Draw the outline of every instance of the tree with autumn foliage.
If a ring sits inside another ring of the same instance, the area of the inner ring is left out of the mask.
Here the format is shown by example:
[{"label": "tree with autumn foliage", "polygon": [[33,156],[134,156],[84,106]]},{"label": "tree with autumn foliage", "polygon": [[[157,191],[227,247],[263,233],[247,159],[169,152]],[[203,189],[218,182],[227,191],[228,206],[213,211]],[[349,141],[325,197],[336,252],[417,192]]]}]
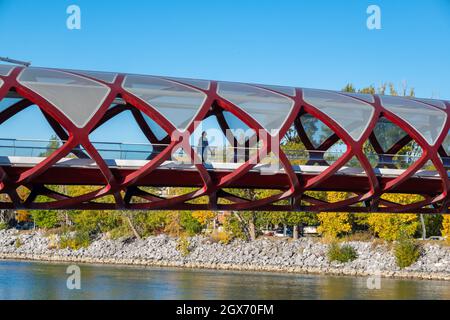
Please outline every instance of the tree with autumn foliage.
[{"label": "tree with autumn foliage", "polygon": [[450,242],[450,215],[448,214],[447,214],[443,216],[441,233],[443,237],[446,237],[447,242]]},{"label": "tree with autumn foliage", "polygon": [[[414,236],[420,225],[418,214],[403,213],[399,214],[387,213],[369,213],[367,223],[374,234],[383,239],[391,241],[399,239],[403,232],[408,236]],[[403,194],[386,194],[382,196],[382,198],[391,202],[404,205],[414,203],[423,200],[423,197],[419,195]]]},{"label": "tree with autumn foliage", "polygon": [[419,225],[418,218],[416,214],[402,214],[380,213],[375,214],[370,214],[368,218],[368,222],[374,234],[380,238],[389,241],[398,240],[403,232],[411,237],[417,232]]},{"label": "tree with autumn foliage", "polygon": [[[320,225],[318,228],[318,232],[327,237],[335,238],[341,235],[347,234],[352,231],[352,215],[347,212],[321,212],[317,215]],[[348,198],[348,193],[344,192],[329,192],[325,194],[326,201],[331,203],[340,201],[344,200]]]},{"label": "tree with autumn foliage", "polygon": [[216,213],[212,211],[207,210],[199,211],[201,210],[197,211],[193,211],[192,214],[193,218],[197,219],[201,226],[206,227],[215,219],[217,215]]}]

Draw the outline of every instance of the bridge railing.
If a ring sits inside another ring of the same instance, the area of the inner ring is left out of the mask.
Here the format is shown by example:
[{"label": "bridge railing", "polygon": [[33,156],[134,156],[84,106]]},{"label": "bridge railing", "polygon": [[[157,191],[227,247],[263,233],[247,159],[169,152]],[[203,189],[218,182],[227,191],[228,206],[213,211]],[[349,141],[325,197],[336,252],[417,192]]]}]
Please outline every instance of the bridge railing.
[{"label": "bridge railing", "polygon": [[[168,146],[164,144],[126,143],[105,142],[91,142],[104,159],[125,160],[148,160],[154,157]],[[14,139],[0,138],[0,156],[33,157],[45,157],[49,155],[61,146],[65,141],[55,140],[23,139]],[[242,163],[257,153],[259,149],[256,147],[248,148],[225,146],[226,147],[211,146],[204,150],[204,162],[219,163]],[[330,165],[342,156],[345,152],[340,150],[330,151],[304,150],[295,150],[287,149],[282,146],[282,150],[293,165],[304,165],[309,164]],[[382,167],[407,168],[419,158],[419,156],[408,155],[376,154],[366,154],[373,167]],[[176,149],[172,155],[172,160],[189,162],[190,156],[181,149]],[[77,146],[68,157],[89,157],[87,152],[82,146]],[[263,159],[261,159],[261,163],[277,163],[278,159],[274,154],[269,154]],[[353,159],[346,165],[350,167],[362,167],[356,159]],[[201,148],[193,146],[193,150],[200,156],[202,152]],[[449,163],[450,159],[443,159],[443,163]]]}]

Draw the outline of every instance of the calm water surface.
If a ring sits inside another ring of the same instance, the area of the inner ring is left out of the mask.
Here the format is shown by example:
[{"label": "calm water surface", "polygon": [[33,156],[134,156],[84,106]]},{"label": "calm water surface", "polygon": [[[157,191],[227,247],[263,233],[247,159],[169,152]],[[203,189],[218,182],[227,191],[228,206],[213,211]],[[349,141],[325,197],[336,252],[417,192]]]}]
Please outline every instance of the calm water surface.
[{"label": "calm water surface", "polygon": [[69,264],[55,264],[35,262],[7,261],[0,261],[0,299],[450,299],[450,282],[444,281],[381,279],[381,289],[371,290],[367,288],[367,277],[346,277],[243,272],[144,267],[112,266],[79,264],[81,271],[81,290],[68,290],[66,286],[67,277],[66,270]]}]

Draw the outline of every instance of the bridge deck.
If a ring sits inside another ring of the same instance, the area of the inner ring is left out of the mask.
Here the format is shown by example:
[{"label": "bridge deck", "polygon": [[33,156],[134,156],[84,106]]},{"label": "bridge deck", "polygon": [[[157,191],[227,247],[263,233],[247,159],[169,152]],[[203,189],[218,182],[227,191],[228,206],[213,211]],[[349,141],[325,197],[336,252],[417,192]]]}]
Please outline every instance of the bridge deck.
[{"label": "bridge deck", "polygon": [[[45,159],[44,157],[34,157],[0,156],[0,166],[22,167],[25,168],[33,167]],[[128,170],[136,170],[147,164],[149,160],[106,159],[105,161],[111,169]],[[63,158],[56,163],[55,167],[64,168],[73,167],[71,168],[98,169],[97,163],[90,159],[85,159]],[[211,162],[203,164],[208,171],[223,171],[228,172],[233,171],[240,167],[242,163]],[[292,165],[294,171],[299,174],[307,174],[316,175],[326,170],[329,166],[307,165]],[[164,161],[159,167],[160,170],[187,170],[196,171],[195,166],[191,164],[185,164],[174,161]],[[380,177],[397,177],[406,171],[403,169],[373,168],[375,174]],[[262,173],[263,175],[280,174],[284,173],[283,167],[275,170],[269,167],[269,164],[258,164],[250,171]],[[362,168],[348,167],[344,166],[337,171],[336,175],[359,176],[366,176],[365,172]],[[419,170],[412,177],[428,179],[440,179],[439,175],[436,171],[426,170]]]},{"label": "bridge deck", "polygon": [[[36,179],[35,183],[48,184],[66,184],[103,185],[105,181],[96,163],[89,159],[63,158],[52,167]],[[165,161],[154,171],[139,182],[141,186],[167,187],[171,186],[184,187],[193,187],[202,186],[202,181],[193,164],[181,164],[174,161]],[[283,169],[269,171],[267,165],[258,164],[246,175],[233,183],[230,187],[239,187],[268,188],[279,189],[288,187],[288,181]],[[369,189],[368,180],[363,169],[351,167],[343,167],[327,180],[326,188],[319,186],[313,190],[336,190],[360,192]],[[425,190],[436,190],[440,183],[440,179],[437,171],[421,170],[396,189],[396,192],[412,192],[419,182]],[[6,171],[9,176],[17,176],[45,159],[41,157],[32,157],[2,156],[0,160],[0,166]],[[116,160],[110,159],[105,161],[115,176],[119,179],[132,171],[136,170],[149,162],[145,160]],[[213,179],[219,179],[242,165],[241,163],[225,163],[216,162],[204,165]],[[294,165],[293,168],[301,181],[306,181],[325,171],[329,166]],[[381,183],[386,183],[402,174],[406,170],[400,169],[375,168],[374,171]],[[167,170],[170,170],[177,174],[167,174]]]}]

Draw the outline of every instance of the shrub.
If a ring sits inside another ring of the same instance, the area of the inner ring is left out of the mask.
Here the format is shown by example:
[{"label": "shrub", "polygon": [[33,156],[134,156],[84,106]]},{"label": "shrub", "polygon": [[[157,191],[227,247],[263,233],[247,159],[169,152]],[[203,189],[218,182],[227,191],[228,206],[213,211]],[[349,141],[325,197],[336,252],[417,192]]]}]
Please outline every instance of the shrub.
[{"label": "shrub", "polygon": [[246,239],[246,235],[243,229],[242,223],[233,215],[231,215],[226,217],[224,223],[223,222],[223,227],[225,231],[229,236],[230,237],[230,241],[235,238],[244,239]]},{"label": "shrub", "polygon": [[66,248],[72,248],[72,238],[67,234],[62,234],[60,238],[59,244],[59,248],[63,249]]},{"label": "shrub", "polygon": [[65,233],[61,235],[60,240],[59,247],[63,249],[64,248],[69,248],[73,250],[77,250],[84,247],[88,247],[90,245],[91,239],[89,233],[80,231],[78,231],[73,234],[69,233]]},{"label": "shrub", "polygon": [[108,232],[110,239],[114,239],[113,240],[125,237],[129,237],[133,235],[132,230],[131,232],[130,228],[126,225],[125,224],[115,228]]},{"label": "shrub", "polygon": [[397,265],[401,268],[405,268],[411,265],[419,259],[421,253],[421,249],[414,239],[407,235],[407,233],[403,232],[400,237],[398,241],[394,244],[394,253],[396,260]]},{"label": "shrub", "polygon": [[47,247],[49,249],[58,249],[58,243],[57,239],[58,239],[56,234],[50,234],[48,235],[49,243]]},{"label": "shrub", "polygon": [[165,211],[152,211],[148,212],[139,212],[135,215],[134,220],[141,233],[143,237],[163,232],[166,226],[169,221],[169,217],[172,217]]},{"label": "shrub", "polygon": [[22,245],[22,243],[19,237],[17,237],[15,241],[15,246],[16,248],[20,248]]},{"label": "shrub", "polygon": [[180,223],[180,213],[177,211],[173,211],[167,214],[167,223],[164,228],[164,232],[170,235],[170,236],[174,236],[178,237],[181,235],[182,231],[182,227]]},{"label": "shrub", "polygon": [[122,218],[119,213],[110,211],[83,210],[72,213],[72,218],[78,231],[87,233],[94,234],[103,232],[107,232],[111,230],[120,226],[122,221]]},{"label": "shrub", "polygon": [[187,237],[185,236],[180,236],[177,241],[176,249],[180,252],[182,256],[187,256],[190,252],[190,243]]},{"label": "shrub", "polygon": [[90,245],[91,241],[91,239],[89,233],[85,232],[76,232],[75,237],[75,242],[81,247],[87,247]]},{"label": "shrub", "polygon": [[8,223],[4,222],[0,222],[0,230],[4,230],[8,228]]},{"label": "shrub", "polygon": [[337,261],[343,263],[344,263],[355,260],[357,258],[357,254],[355,249],[352,246],[348,245],[344,245],[340,246],[340,245],[334,242],[329,246],[327,254],[329,261]]},{"label": "shrub", "polygon": [[232,240],[232,236],[228,232],[222,231],[214,231],[211,235],[211,240],[214,242],[222,243],[223,244],[227,244]]}]

